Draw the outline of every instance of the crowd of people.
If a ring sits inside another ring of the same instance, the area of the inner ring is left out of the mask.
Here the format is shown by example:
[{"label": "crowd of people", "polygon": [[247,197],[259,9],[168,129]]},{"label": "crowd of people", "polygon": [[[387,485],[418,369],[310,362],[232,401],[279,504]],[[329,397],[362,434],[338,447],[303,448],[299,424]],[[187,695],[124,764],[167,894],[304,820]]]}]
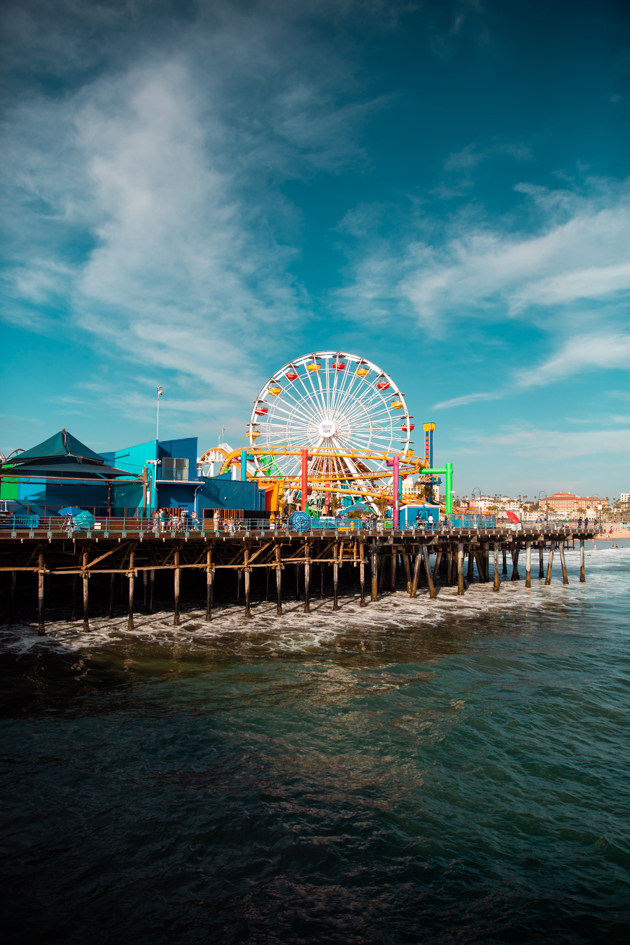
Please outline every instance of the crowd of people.
[{"label": "crowd of people", "polygon": [[[237,518],[225,514],[226,510],[213,509],[211,524],[208,520],[201,524],[196,513],[181,509],[162,509],[153,512],[153,530],[157,535],[162,531],[177,532],[195,530],[211,527],[213,531],[234,534],[247,528],[247,519]],[[337,520],[345,526],[363,530],[374,531],[384,524],[385,517],[365,511],[359,517]],[[286,508],[280,512],[271,512],[268,519],[261,517],[260,524],[271,531],[291,529],[292,511]],[[418,515],[414,522],[409,521],[409,526],[417,529],[432,530],[435,526],[433,514],[429,514],[426,519]],[[331,516],[323,518],[321,524],[326,524]]]},{"label": "crowd of people", "polygon": [[154,531],[157,533],[164,530],[174,531],[199,530],[201,527],[196,512],[190,513],[184,509],[157,509],[153,515],[153,521]]}]

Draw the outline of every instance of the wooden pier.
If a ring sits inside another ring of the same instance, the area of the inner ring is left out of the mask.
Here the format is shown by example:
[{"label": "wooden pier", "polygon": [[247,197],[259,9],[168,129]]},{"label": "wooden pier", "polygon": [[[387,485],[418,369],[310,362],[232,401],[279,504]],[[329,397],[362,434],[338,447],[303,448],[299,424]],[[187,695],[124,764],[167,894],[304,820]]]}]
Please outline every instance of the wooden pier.
[{"label": "wooden pier", "polygon": [[[59,527],[0,530],[1,622],[14,621],[19,603],[22,619],[37,619],[39,633],[44,634],[47,608],[66,613],[71,621],[81,619],[85,632],[90,630],[90,611],[112,618],[124,605],[129,629],[133,630],[135,612],[154,613],[159,593],[161,612],[169,599],[176,626],[185,607],[197,610],[205,604],[205,620],[211,621],[216,600],[242,603],[244,617],[249,619],[253,600],[276,598],[277,615],[282,615],[283,599],[300,599],[307,614],[313,597],[329,596],[336,611],[341,585],[359,592],[361,607],[402,586],[413,599],[423,586],[433,600],[440,586],[457,587],[460,596],[474,580],[490,584],[499,593],[502,580],[520,581],[522,570],[526,589],[532,587],[532,561],[540,581],[551,584],[554,562],[559,562],[562,582],[568,584],[565,549],[580,542],[580,582],[585,581],[584,541],[594,537],[593,530],[539,526],[515,531],[504,528],[488,531],[465,529],[374,531],[344,529],[301,533],[290,530],[257,528],[153,532],[148,521],[137,519],[96,532],[76,532]],[[77,606],[80,587],[82,605],[80,619]]]}]

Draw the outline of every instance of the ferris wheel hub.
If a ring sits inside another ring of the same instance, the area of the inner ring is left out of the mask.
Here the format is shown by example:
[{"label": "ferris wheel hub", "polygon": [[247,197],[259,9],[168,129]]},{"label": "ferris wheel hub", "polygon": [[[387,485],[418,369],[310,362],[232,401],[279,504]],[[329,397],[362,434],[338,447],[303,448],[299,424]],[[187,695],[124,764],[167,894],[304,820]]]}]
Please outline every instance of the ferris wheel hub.
[{"label": "ferris wheel hub", "polygon": [[319,433],[322,438],[327,439],[332,438],[335,434],[337,430],[336,423],[332,420],[326,419],[319,424]]}]

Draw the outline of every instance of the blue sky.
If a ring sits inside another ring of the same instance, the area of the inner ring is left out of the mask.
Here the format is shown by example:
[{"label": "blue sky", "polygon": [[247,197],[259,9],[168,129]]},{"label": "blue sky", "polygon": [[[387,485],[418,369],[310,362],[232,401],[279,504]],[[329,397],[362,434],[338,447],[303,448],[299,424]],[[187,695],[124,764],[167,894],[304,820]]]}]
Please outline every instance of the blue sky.
[{"label": "blue sky", "polygon": [[559,489],[613,496],[630,489],[630,243],[629,116],[630,18],[626,4],[606,2],[395,2],[331,0],[235,2],[21,0],[4,4],[2,362],[1,451],[30,446],[64,426],[95,449],[119,448],[155,435],[155,386],[163,384],[161,435],[198,435],[201,448],[214,445],[222,425],[232,445],[242,444],[252,400],[269,375],[293,356],[336,347],[373,359],[400,383],[417,423],[436,422],[436,461],[455,463],[455,489],[528,494]]}]

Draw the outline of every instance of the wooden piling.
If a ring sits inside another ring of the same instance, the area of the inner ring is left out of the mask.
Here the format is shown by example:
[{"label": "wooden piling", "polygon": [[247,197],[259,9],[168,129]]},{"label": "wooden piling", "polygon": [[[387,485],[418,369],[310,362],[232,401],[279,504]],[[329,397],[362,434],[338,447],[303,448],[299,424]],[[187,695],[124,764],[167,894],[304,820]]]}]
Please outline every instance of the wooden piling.
[{"label": "wooden piling", "polygon": [[45,561],[44,556],[41,552],[38,557],[38,635],[45,635],[45,623],[44,606],[45,602],[44,597],[45,592],[44,588],[45,570]]},{"label": "wooden piling", "polygon": [[500,544],[497,542],[494,543],[493,568],[493,592],[499,592],[500,588],[499,563],[499,558]]},{"label": "wooden piling", "polygon": [[457,564],[458,586],[458,597],[464,594],[464,542],[458,542],[457,551]]},{"label": "wooden piling", "polygon": [[468,554],[468,558],[467,579],[469,585],[473,583],[474,575],[474,554],[472,550],[471,546],[469,546]]},{"label": "wooden piling", "polygon": [[412,583],[410,562],[409,558],[409,554],[403,552],[402,556],[406,580],[407,592],[411,597],[411,583]]},{"label": "wooden piling", "polygon": [[205,619],[208,623],[212,618],[213,599],[214,581],[214,569],[212,565],[212,551],[210,547],[206,553],[206,615]]},{"label": "wooden piling", "polygon": [[484,557],[482,551],[475,551],[475,559],[477,564],[478,574],[478,578],[480,583],[484,583],[488,581],[489,577],[485,573],[485,562]]},{"label": "wooden piling", "polygon": [[423,559],[422,553],[419,550],[414,563],[413,576],[410,591],[410,595],[413,599],[416,597],[420,578],[420,570]]},{"label": "wooden piling", "polygon": [[422,544],[422,555],[424,562],[430,599],[436,599],[435,587],[431,571],[429,554],[427,544]]},{"label": "wooden piling", "polygon": [[338,543],[335,541],[333,555],[333,611],[338,611],[338,587],[339,575],[338,552]]},{"label": "wooden piling", "polygon": [[[438,573],[442,558],[443,555],[441,550],[438,550],[436,554],[436,558],[435,560],[432,579],[433,579],[434,585],[437,580]],[[428,548],[427,550],[427,558],[428,556]],[[423,548],[427,548],[424,545]]]},{"label": "wooden piling", "polygon": [[483,543],[483,558],[485,574],[485,581],[489,584],[490,578],[490,547],[488,542]]},{"label": "wooden piling", "polygon": [[517,546],[513,546],[511,550],[511,554],[513,566],[511,581],[520,581],[520,576],[518,570],[519,550]]},{"label": "wooden piling", "polygon": [[276,562],[275,566],[276,576],[277,606],[277,615],[282,616],[282,568],[283,566],[281,562],[281,547],[279,543],[275,547],[275,556]]},{"label": "wooden piling", "polygon": [[108,615],[109,619],[113,619],[114,605],[115,583],[115,579],[116,575],[113,571],[110,575],[109,598],[109,602]]},{"label": "wooden piling", "polygon": [[396,588],[396,554],[392,543],[391,553],[390,570],[390,588],[391,592],[395,592]]},{"label": "wooden piling", "polygon": [[155,570],[151,569],[149,573],[149,613],[152,614],[154,613],[155,598]]},{"label": "wooden piling", "polygon": [[90,628],[89,625],[89,593],[88,588],[89,574],[88,569],[89,554],[87,550],[85,550],[82,557],[83,607],[83,631],[88,632]]},{"label": "wooden piling", "polygon": [[248,546],[245,546],[244,553],[244,566],[243,570],[244,582],[245,610],[245,618],[251,618],[250,601],[250,588],[251,570],[249,566],[249,559],[250,551]]},{"label": "wooden piling", "polygon": [[385,565],[385,560],[383,555],[379,555],[378,572],[378,587],[380,591],[384,590],[386,570]]},{"label": "wooden piling", "polygon": [[364,539],[360,539],[359,546],[359,553],[360,557],[359,564],[360,588],[360,607],[366,607],[365,594],[365,544]]},{"label": "wooden piling", "polygon": [[180,625],[180,552],[179,549],[174,552],[174,615],[173,622],[175,626]]},{"label": "wooden piling", "polygon": [[10,623],[13,623],[15,619],[15,603],[16,593],[17,573],[14,569],[11,573],[10,606],[10,610],[9,619]]},{"label": "wooden piling", "polygon": [[271,569],[267,566],[265,569],[265,602],[269,602],[269,593],[270,577]]},{"label": "wooden piling", "polygon": [[371,599],[374,603],[378,598],[378,553],[373,545],[370,551],[371,567]]},{"label": "wooden piling", "polygon": [[539,579],[543,579],[545,577],[544,564],[544,540],[539,546],[539,576],[538,574]]},{"label": "wooden piling", "polygon": [[526,587],[531,589],[531,540],[526,540]]},{"label": "wooden piling", "polygon": [[74,574],[72,577],[72,601],[70,621],[75,623],[76,619],[76,605],[77,597],[78,575]]},{"label": "wooden piling", "polygon": [[502,572],[505,576],[506,575],[508,574],[507,562],[507,553],[506,549],[503,549],[502,554]]},{"label": "wooden piling", "polygon": [[311,567],[310,556],[310,544],[307,538],[305,539],[304,546],[304,553],[305,557],[304,562],[304,613],[310,613],[310,571]]},{"label": "wooden piling", "polygon": [[132,547],[130,552],[128,577],[129,583],[129,600],[128,623],[128,630],[134,630],[134,595],[135,585],[134,562],[134,551]]},{"label": "wooden piling", "polygon": [[554,553],[554,544],[555,543],[551,542],[548,554],[548,563],[547,572],[545,580],[545,585],[550,585],[551,581],[552,570]]},{"label": "wooden piling", "polygon": [[569,582],[567,570],[565,555],[564,543],[562,540],[558,545],[561,564],[562,575],[563,579],[563,584],[568,586]]},{"label": "wooden piling", "polygon": [[143,608],[146,613],[148,609],[148,574],[147,570],[143,570]]},{"label": "wooden piling", "polygon": [[580,583],[584,583],[586,579],[585,578],[585,546],[584,539],[580,537],[580,577],[579,579]]}]

